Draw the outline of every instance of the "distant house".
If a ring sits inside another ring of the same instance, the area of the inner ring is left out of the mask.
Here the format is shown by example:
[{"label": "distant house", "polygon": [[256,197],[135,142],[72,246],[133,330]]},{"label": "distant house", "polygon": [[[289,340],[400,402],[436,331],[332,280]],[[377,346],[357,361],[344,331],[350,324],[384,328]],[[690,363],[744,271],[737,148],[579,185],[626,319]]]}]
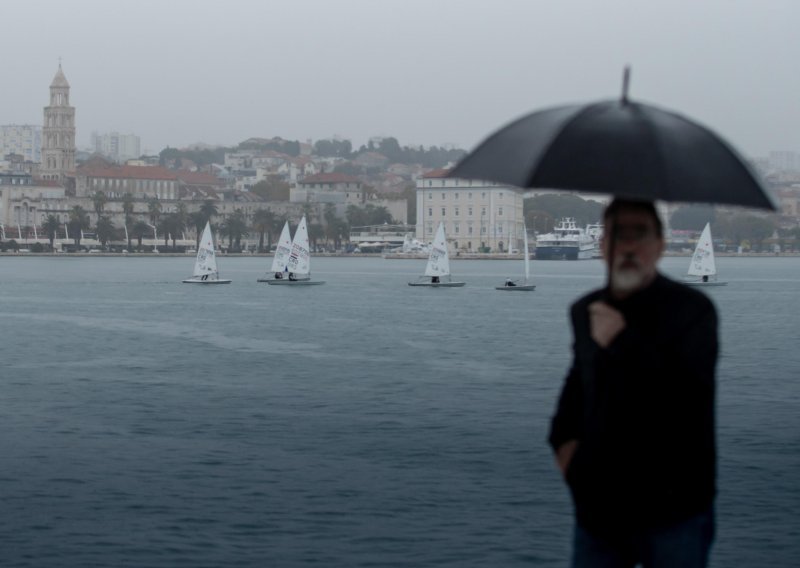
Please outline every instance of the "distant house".
[{"label": "distant house", "polygon": [[290,190],[290,203],[326,203],[350,205],[359,205],[366,201],[362,182],[356,177],[345,174],[333,172],[334,173],[321,173],[309,176],[298,182],[296,186]]}]

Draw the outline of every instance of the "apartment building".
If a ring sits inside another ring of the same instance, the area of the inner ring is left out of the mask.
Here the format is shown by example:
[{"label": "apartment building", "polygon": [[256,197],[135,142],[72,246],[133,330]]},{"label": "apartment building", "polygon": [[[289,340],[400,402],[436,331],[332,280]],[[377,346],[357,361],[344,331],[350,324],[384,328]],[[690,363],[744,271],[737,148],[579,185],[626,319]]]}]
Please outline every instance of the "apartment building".
[{"label": "apartment building", "polygon": [[417,215],[416,238],[424,242],[431,242],[440,221],[444,223],[445,231],[451,250],[470,252],[506,252],[510,249],[520,249],[523,241],[524,222],[523,207],[523,193],[521,189],[485,181],[447,178],[448,170],[442,169],[429,172],[416,181],[417,203]]}]

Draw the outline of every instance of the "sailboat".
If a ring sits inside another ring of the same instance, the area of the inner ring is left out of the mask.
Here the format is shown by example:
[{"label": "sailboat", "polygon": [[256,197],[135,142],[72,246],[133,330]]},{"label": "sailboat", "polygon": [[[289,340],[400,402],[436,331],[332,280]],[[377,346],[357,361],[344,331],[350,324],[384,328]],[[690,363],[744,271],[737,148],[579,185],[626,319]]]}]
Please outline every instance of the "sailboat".
[{"label": "sailboat", "polygon": [[211,284],[227,284],[232,281],[228,279],[220,279],[216,261],[214,242],[210,222],[207,222],[198,246],[198,249],[192,277],[181,282],[186,283]]},{"label": "sailboat", "polygon": [[292,240],[290,234],[289,222],[286,220],[280,235],[271,267],[269,271],[273,274],[273,278],[266,278],[258,279],[257,282],[268,282],[275,279],[282,279],[288,277],[288,270],[287,265],[292,247]]},{"label": "sailboat", "polygon": [[727,282],[717,280],[717,273],[713,248],[713,242],[711,237],[710,224],[707,223],[699,239],[690,264],[687,275],[683,282],[688,285],[697,286],[719,286],[726,285]]},{"label": "sailboat", "polygon": [[440,222],[433,242],[431,248],[425,272],[416,282],[408,282],[409,286],[446,287],[460,287],[465,285],[465,282],[460,282],[452,281],[450,271],[447,247],[444,230],[444,225]]},{"label": "sailboat", "polygon": [[535,290],[535,285],[529,283],[530,273],[530,265],[528,241],[526,228],[524,226],[524,276],[525,274],[524,284],[510,278],[501,286],[494,287],[496,290],[509,291],[531,291]]},{"label": "sailboat", "polygon": [[306,218],[303,216],[295,233],[285,267],[286,278],[274,279],[270,279],[266,280],[267,284],[272,285],[315,285],[324,284],[324,281],[312,281],[310,277],[310,247],[308,235]]}]

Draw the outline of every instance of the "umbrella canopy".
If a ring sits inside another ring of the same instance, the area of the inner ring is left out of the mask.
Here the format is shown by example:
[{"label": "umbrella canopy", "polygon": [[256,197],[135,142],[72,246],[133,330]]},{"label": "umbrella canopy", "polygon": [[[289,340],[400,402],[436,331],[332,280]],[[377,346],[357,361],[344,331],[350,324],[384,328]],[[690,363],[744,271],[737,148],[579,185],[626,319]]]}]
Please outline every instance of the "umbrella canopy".
[{"label": "umbrella canopy", "polygon": [[607,194],[638,200],[655,200],[729,204],[775,210],[774,203],[754,174],[732,147],[708,129],[678,114],[649,105],[629,101],[624,94],[622,99],[583,105],[566,106],[534,112],[515,121],[493,134],[468,155],[449,173],[449,177],[489,180],[521,187],[575,190]]}]

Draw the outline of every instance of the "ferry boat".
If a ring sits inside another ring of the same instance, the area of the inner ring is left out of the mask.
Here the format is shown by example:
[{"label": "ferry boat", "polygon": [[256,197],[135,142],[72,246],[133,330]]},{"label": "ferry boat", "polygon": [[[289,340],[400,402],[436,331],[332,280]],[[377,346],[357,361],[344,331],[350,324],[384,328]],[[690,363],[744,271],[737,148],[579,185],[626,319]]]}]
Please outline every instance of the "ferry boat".
[{"label": "ferry boat", "polygon": [[536,241],[535,256],[536,260],[580,260],[593,258],[597,247],[597,241],[582,228],[577,226],[574,218],[567,217],[560,220],[558,224],[551,233],[538,236]]}]

